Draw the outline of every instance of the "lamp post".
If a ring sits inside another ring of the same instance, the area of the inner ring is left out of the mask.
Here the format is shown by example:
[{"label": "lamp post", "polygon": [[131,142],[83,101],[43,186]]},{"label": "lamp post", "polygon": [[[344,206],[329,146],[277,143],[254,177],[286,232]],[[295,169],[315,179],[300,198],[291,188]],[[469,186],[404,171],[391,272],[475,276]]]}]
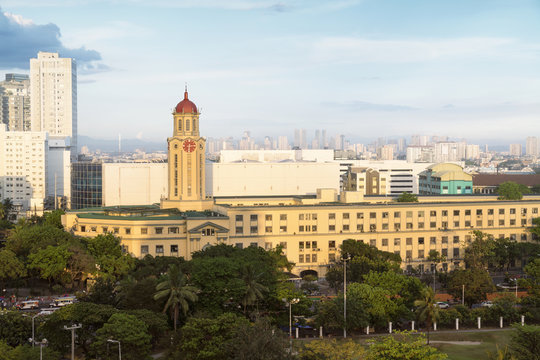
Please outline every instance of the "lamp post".
[{"label": "lamp post", "polygon": [[288,300],[284,298],[281,300],[284,301],[287,307],[288,305],[289,309],[289,334],[290,350],[292,354],[292,304],[297,304],[300,300],[297,298],[295,298]]},{"label": "lamp post", "polygon": [[80,328],[83,326],[80,324],[76,324],[78,325],[73,325],[70,327],[64,326],[64,330],[68,330],[71,331],[72,338],[71,353],[71,359],[74,360],[75,360],[75,330]]},{"label": "lamp post", "polygon": [[107,342],[110,343],[118,343],[119,360],[123,359],[122,358],[121,351],[121,345],[120,341],[111,339],[108,339]]},{"label": "lamp post", "polygon": [[347,334],[346,326],[347,322],[347,311],[346,313],[347,307],[347,282],[346,275],[347,261],[351,259],[349,254],[346,255],[348,256],[343,258],[344,266],[344,322],[343,333],[343,337],[346,338]]},{"label": "lamp post", "polygon": [[33,316],[27,315],[28,314],[23,314],[24,317],[30,317],[32,320],[32,347],[35,347],[35,318],[40,315],[38,314],[37,314]]},{"label": "lamp post", "polygon": [[465,286],[463,283],[462,288],[462,305],[464,305],[464,296],[465,290]]},{"label": "lamp post", "polygon": [[40,344],[40,360],[43,360],[43,346],[47,344],[48,343],[47,338],[46,340],[45,338],[40,341],[41,342],[33,341],[34,344],[34,342]]}]

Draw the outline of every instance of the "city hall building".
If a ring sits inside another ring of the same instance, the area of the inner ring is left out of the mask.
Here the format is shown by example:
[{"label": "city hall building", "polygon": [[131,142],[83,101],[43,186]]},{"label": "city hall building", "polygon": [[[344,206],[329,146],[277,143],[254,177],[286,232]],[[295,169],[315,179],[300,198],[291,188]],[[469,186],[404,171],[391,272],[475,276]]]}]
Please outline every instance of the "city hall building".
[{"label": "city hall building", "polygon": [[117,206],[81,209],[67,212],[62,219],[65,228],[76,235],[91,237],[101,234],[111,233],[121,238],[123,249],[136,257],[153,256],[179,256],[189,260],[193,252],[221,243],[239,247],[256,246],[271,249],[281,246],[288,259],[295,264],[293,272],[299,275],[309,272],[324,276],[329,264],[339,260],[339,247],[345,239],[354,239],[401,256],[403,269],[429,270],[430,264],[427,260],[430,250],[436,250],[448,259],[441,266],[446,269],[462,266],[465,246],[472,236],[472,230],[479,230],[497,237],[507,237],[515,241],[531,241],[533,235],[528,231],[533,219],[539,216],[540,196],[527,195],[521,201],[500,201],[493,195],[447,195],[419,196],[419,203],[399,203],[389,196],[363,196],[361,192],[345,191],[338,195],[336,189],[319,189],[314,196],[294,196],[222,197],[210,198],[205,195],[205,140],[199,133],[199,113],[195,104],[189,100],[187,90],[183,100],[177,105],[173,114],[173,136],[168,139],[168,196],[155,205],[145,206]]}]

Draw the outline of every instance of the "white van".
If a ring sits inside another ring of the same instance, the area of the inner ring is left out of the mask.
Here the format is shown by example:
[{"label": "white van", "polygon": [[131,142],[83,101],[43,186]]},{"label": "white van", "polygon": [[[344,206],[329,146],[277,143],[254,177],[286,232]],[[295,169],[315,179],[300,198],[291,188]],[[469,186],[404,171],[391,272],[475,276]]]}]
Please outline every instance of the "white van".
[{"label": "white van", "polygon": [[75,300],[75,297],[63,297],[61,298],[57,298],[52,301],[54,302],[51,302],[50,307],[64,307],[64,306],[73,304]]}]

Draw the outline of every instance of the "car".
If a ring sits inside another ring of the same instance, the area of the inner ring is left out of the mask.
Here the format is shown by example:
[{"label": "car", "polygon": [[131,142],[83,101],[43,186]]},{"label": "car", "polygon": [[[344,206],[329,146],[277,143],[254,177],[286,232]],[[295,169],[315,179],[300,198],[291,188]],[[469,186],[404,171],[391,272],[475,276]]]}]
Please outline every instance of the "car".
[{"label": "car", "polygon": [[493,306],[493,305],[492,301],[484,301],[479,305],[482,307],[489,307],[489,308]]},{"label": "car", "polygon": [[39,301],[37,300],[30,300],[26,301],[23,301],[16,304],[15,307],[19,310],[27,310],[38,309],[39,307]]},{"label": "car", "polygon": [[451,306],[448,303],[444,302],[437,302],[436,305],[438,307],[441,309],[447,309]]},{"label": "car", "polygon": [[73,304],[75,301],[76,300],[75,297],[67,296],[69,297],[62,297],[54,299],[50,304],[50,307],[64,307],[64,306]]}]

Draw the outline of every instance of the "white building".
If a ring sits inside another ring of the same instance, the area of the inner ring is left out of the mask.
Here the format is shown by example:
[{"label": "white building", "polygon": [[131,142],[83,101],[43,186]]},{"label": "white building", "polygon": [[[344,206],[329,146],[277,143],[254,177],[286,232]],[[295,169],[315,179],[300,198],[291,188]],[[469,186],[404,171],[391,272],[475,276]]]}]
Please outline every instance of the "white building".
[{"label": "white building", "polygon": [[30,60],[31,115],[31,131],[47,131],[51,137],[70,137],[72,161],[76,159],[77,151],[77,74],[75,61],[70,58],[60,58],[58,53],[39,52],[37,58]]},{"label": "white building", "polygon": [[326,149],[303,149],[301,150],[222,150],[220,153],[220,163],[227,163],[248,161],[257,162],[278,162],[287,160],[298,161],[306,161],[323,162],[334,161],[334,151]]},{"label": "white building", "polygon": [[43,208],[44,199],[46,195],[47,181],[48,137],[47,132],[13,131],[6,131],[6,124],[0,124],[0,201],[8,198],[12,200],[13,204],[27,211],[29,210],[41,212]]},{"label": "white building", "polygon": [[526,140],[526,155],[533,156],[538,156],[539,154],[539,141],[538,137],[527,137]]},{"label": "white building", "polygon": [[71,180],[70,141],[70,137],[55,137],[49,136],[48,147],[47,176],[47,190],[46,194],[47,198],[52,199],[55,208],[61,207],[60,199],[63,199],[69,202],[71,195]]},{"label": "white building", "polygon": [[206,163],[206,194],[216,197],[227,196],[270,196],[303,195],[315,195],[319,188],[330,188],[339,191],[340,187],[340,173],[339,164],[335,162],[311,162],[287,160],[280,162],[255,162],[251,161],[222,163]]},{"label": "white building", "polygon": [[378,148],[377,151],[377,159],[380,160],[393,160],[394,154],[394,146],[390,145],[385,145],[383,146]]},{"label": "white building", "polygon": [[509,154],[512,156],[515,156],[520,157],[522,154],[522,145],[520,144],[510,144],[509,150]]},{"label": "white building", "polygon": [[9,131],[30,131],[30,94],[29,87],[30,83],[28,75],[14,74],[6,74],[5,81],[0,82],[0,123],[6,124]]},{"label": "white building", "polygon": [[408,163],[421,162],[433,162],[435,155],[435,151],[433,146],[422,146],[416,145],[418,146],[411,146],[407,147],[407,153],[406,158]]}]

